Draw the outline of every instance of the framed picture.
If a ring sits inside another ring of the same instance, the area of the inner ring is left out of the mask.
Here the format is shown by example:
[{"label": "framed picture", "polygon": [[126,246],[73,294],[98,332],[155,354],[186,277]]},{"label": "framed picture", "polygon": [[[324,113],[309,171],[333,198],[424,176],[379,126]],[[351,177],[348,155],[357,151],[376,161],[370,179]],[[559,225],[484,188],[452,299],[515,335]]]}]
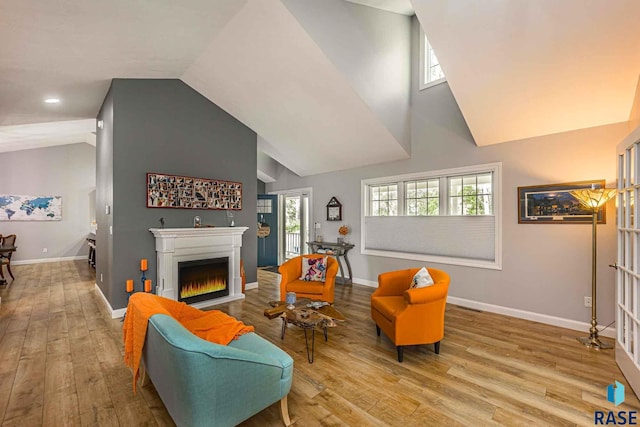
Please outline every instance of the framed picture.
[{"label": "framed picture", "polygon": [[42,196],[20,195],[0,194],[0,221],[57,221],[62,220],[62,196],[46,195]]},{"label": "framed picture", "polygon": [[189,177],[155,173],[147,173],[147,208],[154,208],[210,209],[219,210],[242,210],[242,183],[211,179]]},{"label": "framed picture", "polygon": [[327,221],[342,221],[342,206],[336,197],[332,197],[326,207],[327,209]]},{"label": "framed picture", "polygon": [[[518,187],[518,207],[519,215],[518,224],[533,223],[562,224],[567,223],[592,223],[592,211],[581,204],[575,197],[570,194],[570,190],[590,188],[595,184],[605,189],[605,180],[595,180],[593,181],[585,181],[546,185]],[[602,207],[598,213],[598,223],[606,224],[606,207]]]}]

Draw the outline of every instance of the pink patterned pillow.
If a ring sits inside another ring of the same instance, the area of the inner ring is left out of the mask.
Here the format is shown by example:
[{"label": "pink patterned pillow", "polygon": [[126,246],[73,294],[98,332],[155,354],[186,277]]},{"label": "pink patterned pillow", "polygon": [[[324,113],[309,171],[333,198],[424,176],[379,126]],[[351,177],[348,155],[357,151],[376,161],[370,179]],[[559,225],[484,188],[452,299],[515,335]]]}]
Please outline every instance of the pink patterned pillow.
[{"label": "pink patterned pillow", "polygon": [[327,257],[317,258],[310,258],[302,257],[302,274],[299,280],[308,281],[325,281],[326,272],[327,264]]}]

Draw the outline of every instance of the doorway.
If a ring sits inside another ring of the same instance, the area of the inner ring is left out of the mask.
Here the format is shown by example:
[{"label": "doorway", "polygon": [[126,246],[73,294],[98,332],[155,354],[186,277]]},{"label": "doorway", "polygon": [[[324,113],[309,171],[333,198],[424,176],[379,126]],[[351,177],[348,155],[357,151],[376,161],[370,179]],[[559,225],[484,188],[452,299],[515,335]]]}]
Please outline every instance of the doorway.
[{"label": "doorway", "polygon": [[268,195],[258,194],[257,216],[258,228],[258,252],[257,267],[264,267],[277,266],[279,253],[278,248],[278,212],[277,195]]},{"label": "doorway", "polygon": [[640,131],[635,131],[617,147],[618,154],[617,177],[617,240],[618,246],[616,284],[616,337],[615,358],[622,372],[636,394],[640,396],[640,297],[640,279],[640,220],[640,205],[637,201],[640,197],[640,189],[638,185],[640,178]]},{"label": "doorway", "polygon": [[310,231],[311,193],[311,189],[299,189],[282,192],[278,195],[279,217],[279,222],[281,225],[279,258],[282,263],[294,257],[308,253],[309,251],[307,243],[310,239]]}]

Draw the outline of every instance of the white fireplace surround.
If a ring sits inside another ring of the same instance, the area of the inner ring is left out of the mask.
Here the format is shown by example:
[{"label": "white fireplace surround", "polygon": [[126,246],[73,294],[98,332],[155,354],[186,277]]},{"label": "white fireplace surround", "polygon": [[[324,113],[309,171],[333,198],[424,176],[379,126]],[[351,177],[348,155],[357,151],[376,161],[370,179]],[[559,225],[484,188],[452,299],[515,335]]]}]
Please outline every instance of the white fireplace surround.
[{"label": "white fireplace surround", "polygon": [[242,235],[249,227],[206,227],[202,228],[154,228],[150,229],[156,240],[157,264],[157,271],[156,294],[178,301],[178,263],[203,259],[225,257],[229,257],[229,296],[198,302],[190,305],[197,308],[203,308],[245,298],[242,292],[242,280],[240,274],[240,249],[242,245]]}]

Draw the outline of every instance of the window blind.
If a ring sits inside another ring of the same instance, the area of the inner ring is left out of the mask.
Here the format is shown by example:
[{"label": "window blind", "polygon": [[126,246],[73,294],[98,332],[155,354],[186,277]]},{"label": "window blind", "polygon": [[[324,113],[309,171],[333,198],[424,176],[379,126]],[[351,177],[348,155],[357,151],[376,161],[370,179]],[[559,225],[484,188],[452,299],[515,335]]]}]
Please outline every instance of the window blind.
[{"label": "window blind", "polygon": [[407,216],[390,216],[384,217],[366,216],[365,223],[364,250],[380,250],[481,260],[495,261],[495,216],[423,216],[419,217]]}]

